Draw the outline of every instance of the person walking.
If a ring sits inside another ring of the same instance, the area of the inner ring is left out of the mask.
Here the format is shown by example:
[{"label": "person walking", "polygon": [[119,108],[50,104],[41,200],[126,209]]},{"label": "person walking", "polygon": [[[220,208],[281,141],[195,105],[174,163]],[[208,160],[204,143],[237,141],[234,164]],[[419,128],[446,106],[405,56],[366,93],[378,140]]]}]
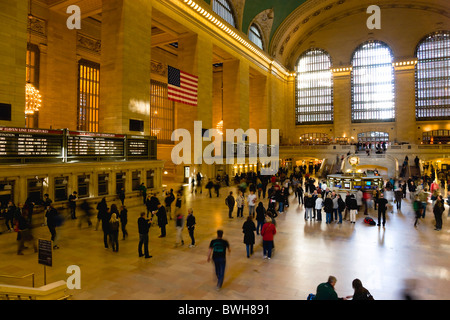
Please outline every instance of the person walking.
[{"label": "person walking", "polygon": [[259,202],[259,203],[256,209],[256,219],[257,223],[256,230],[257,235],[259,235],[265,222],[266,210],[264,207],[262,202]]},{"label": "person walking", "polygon": [[103,197],[101,201],[98,203],[96,208],[98,212],[97,215],[97,222],[96,226],[95,231],[97,231],[100,223],[102,221],[102,217],[107,213],[108,209],[105,197]]},{"label": "person walking", "polygon": [[157,219],[157,223],[160,228],[161,232],[160,236],[158,237],[161,238],[166,237],[166,225],[168,224],[166,211],[164,206],[160,204],[158,204],[158,209],[156,213]]},{"label": "person walking", "polygon": [[414,227],[416,227],[419,222],[419,220],[422,216],[422,203],[419,198],[419,196],[416,196],[413,204],[413,208],[415,213],[415,220]]},{"label": "person walking", "polygon": [[[111,210],[106,209],[108,210],[104,211],[102,211],[100,218],[102,223],[102,227],[104,244],[105,249],[108,249],[109,247],[108,243],[110,242],[110,225],[109,221],[111,220],[111,214],[112,214]],[[114,203],[111,207],[112,210],[114,205]]]},{"label": "person walking", "polygon": [[233,218],[232,214],[234,209],[235,203],[235,199],[231,190],[229,194],[226,198],[225,201],[225,203],[229,210],[228,211],[228,215],[229,219],[231,219]]},{"label": "person walking", "polygon": [[350,213],[350,222],[354,224],[356,223],[356,216],[358,213],[358,208],[357,201],[355,195],[351,194],[349,200],[348,206]]},{"label": "person walking", "polygon": [[256,204],[257,196],[253,190],[252,190],[248,196],[247,199],[247,201],[249,209],[249,216],[252,216],[253,219],[255,216],[255,208]]},{"label": "person walking", "polygon": [[269,217],[266,218],[266,222],[263,226],[262,229],[261,234],[263,238],[263,255],[264,259],[271,259],[272,253],[272,251],[274,247],[274,236],[276,233],[276,228],[274,224],[272,223],[272,219]]},{"label": "person walking", "polygon": [[313,200],[312,194],[309,194],[309,193],[305,195],[305,200],[304,204],[305,208],[305,215],[304,219],[309,221],[310,217],[312,221],[313,217],[314,199]]},{"label": "person walking", "polygon": [[151,194],[149,194],[146,201],[147,213],[147,219],[151,213],[151,219],[153,216],[154,212],[158,210],[158,206],[160,203],[159,199],[155,196],[157,195],[153,193]]},{"label": "person walking", "polygon": [[165,199],[164,199],[166,211],[168,216],[170,220],[172,220],[172,216],[171,211],[172,203],[175,201],[175,197],[173,193],[173,189],[171,189],[170,192],[167,192],[166,195]]},{"label": "person walking", "polygon": [[346,299],[348,299],[352,298],[352,300],[374,300],[373,296],[370,293],[367,289],[363,287],[361,280],[357,279],[353,279],[352,286],[354,290],[354,294],[351,296],[347,296]]},{"label": "person walking", "polygon": [[72,220],[73,219],[77,219],[76,214],[76,202],[78,198],[77,197],[77,192],[75,191],[69,196],[68,200],[69,202],[69,206]]},{"label": "person walking", "polygon": [[435,218],[436,223],[435,228],[434,230],[439,231],[441,231],[442,227],[442,217],[443,213],[445,210],[444,201],[442,195],[438,195],[433,208],[433,211]]},{"label": "person walking", "polygon": [[183,228],[184,224],[184,217],[181,211],[179,212],[178,212],[175,219],[176,219],[175,223],[176,231],[176,242],[175,246],[182,245],[180,246],[184,245],[184,241],[182,235]]},{"label": "person walking", "polygon": [[314,208],[316,212],[316,221],[322,221],[322,213],[323,201],[321,193],[320,195],[319,193],[315,201],[315,206]]},{"label": "person walking", "polygon": [[[140,216],[138,219],[138,226],[139,238],[138,251],[139,257],[151,258],[152,256],[149,255],[149,250],[148,246],[149,240],[149,231],[152,221],[151,219],[146,219],[145,217],[146,213],[145,212],[141,212]],[[144,252],[142,252],[142,247],[144,247]]]},{"label": "person walking", "polygon": [[53,249],[59,249],[59,247],[56,242],[57,235],[56,231],[56,227],[59,226],[59,222],[58,211],[52,206],[54,205],[50,205],[45,215],[47,220],[47,226],[51,234],[51,240],[53,244]]},{"label": "person walking", "polygon": [[25,242],[32,242],[33,244],[35,254],[38,250],[37,249],[36,241],[34,239],[31,228],[31,225],[29,224],[27,214],[25,210],[22,210],[23,206],[22,204],[19,204],[19,209],[16,213],[15,222],[18,234],[17,237],[18,242],[18,246],[17,255],[23,255],[23,249],[25,249]]},{"label": "person walking", "polygon": [[109,222],[110,226],[110,231],[111,243],[113,251],[114,252],[118,252],[119,248],[118,233],[119,235],[119,220],[117,214],[115,212],[111,214],[111,217]]},{"label": "person walking", "polygon": [[189,235],[191,239],[191,243],[189,246],[189,248],[191,248],[195,247],[195,240],[194,233],[196,222],[195,216],[193,214],[193,210],[194,209],[190,208],[188,210],[188,215],[186,221],[186,226],[188,230]]},{"label": "person walking", "polygon": [[397,211],[401,211],[401,207],[403,196],[403,192],[401,188],[399,187],[397,187],[394,192],[395,199]]},{"label": "person walking", "polygon": [[84,200],[80,206],[81,209],[83,213],[80,219],[79,220],[78,227],[81,228],[83,220],[84,220],[88,223],[88,227],[92,227],[92,223],[90,219],[91,215],[91,208],[87,200]]},{"label": "person walking", "polygon": [[386,209],[387,211],[388,200],[385,198],[383,193],[381,193],[378,202],[378,221],[377,226],[380,226],[381,218],[382,216],[382,223],[383,227],[385,227],[386,217]]},{"label": "person walking", "polygon": [[223,238],[223,231],[218,229],[217,234],[217,238],[212,240],[209,246],[209,250],[207,260],[209,262],[213,260],[215,267],[215,272],[217,279],[217,290],[221,289],[224,281],[225,272],[226,264],[226,252],[228,249],[228,253],[231,253],[231,249],[228,241]]},{"label": "person walking", "polygon": [[123,235],[122,241],[123,240],[125,240],[127,236],[128,238],[128,233],[126,229],[126,227],[128,220],[128,211],[126,207],[126,206],[122,205],[121,208],[119,215],[120,223]]},{"label": "person walking", "polygon": [[256,229],[252,216],[249,215],[244,223],[242,227],[244,235],[244,239],[243,242],[245,243],[246,247],[247,258],[251,258],[250,257],[253,253],[253,249],[255,242],[255,233]]},{"label": "person walking", "polygon": [[333,206],[332,194],[331,196],[330,192],[326,197],[323,204],[324,204],[324,210],[326,214],[326,224],[330,224],[332,220]]},{"label": "person walking", "polygon": [[121,202],[122,205],[124,205],[125,198],[126,196],[124,188],[123,187],[119,190],[118,195],[118,197]]},{"label": "person walking", "polygon": [[236,197],[237,211],[237,217],[243,217],[243,213],[244,209],[245,201],[242,191],[239,191],[239,195]]},{"label": "person walking", "polygon": [[338,204],[338,224],[342,224],[342,213],[345,209],[346,205],[340,194],[337,194]]}]

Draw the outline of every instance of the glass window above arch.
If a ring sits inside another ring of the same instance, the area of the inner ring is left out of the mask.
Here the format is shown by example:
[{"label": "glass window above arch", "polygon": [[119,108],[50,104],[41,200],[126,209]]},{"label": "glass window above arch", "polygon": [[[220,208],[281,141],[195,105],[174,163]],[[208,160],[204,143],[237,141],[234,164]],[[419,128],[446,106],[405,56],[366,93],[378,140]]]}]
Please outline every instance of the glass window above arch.
[{"label": "glass window above arch", "polygon": [[417,48],[416,53],[418,61],[416,69],[416,120],[446,120],[450,119],[450,32],[438,32],[427,36],[420,42]]},{"label": "glass window above arch", "polygon": [[236,28],[236,22],[232,7],[228,0],[213,0],[212,3],[212,8],[215,13],[216,13],[232,26]]},{"label": "glass window above arch", "polygon": [[264,49],[261,31],[260,31],[259,27],[255,24],[252,24],[249,31],[249,37],[250,41],[251,41],[262,50]]},{"label": "glass window above arch", "polygon": [[331,70],[331,60],[329,54],[320,49],[311,49],[301,55],[296,66],[296,125],[315,124],[322,124],[333,123],[334,116],[333,113],[333,78]]},{"label": "glass window above arch", "polygon": [[352,62],[352,122],[356,123],[363,122],[372,122],[395,121],[395,93],[394,78],[393,55],[390,49],[386,44],[376,41],[372,41],[363,44],[357,48],[353,55]]}]

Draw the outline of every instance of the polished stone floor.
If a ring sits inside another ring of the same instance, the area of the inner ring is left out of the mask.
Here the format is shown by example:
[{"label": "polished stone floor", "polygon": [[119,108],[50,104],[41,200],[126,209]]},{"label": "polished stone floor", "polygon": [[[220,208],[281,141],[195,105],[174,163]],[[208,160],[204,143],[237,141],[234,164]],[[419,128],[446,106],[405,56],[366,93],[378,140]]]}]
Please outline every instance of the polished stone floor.
[{"label": "polished stone floor", "polygon": [[[357,277],[377,300],[403,300],[403,289],[415,286],[408,291],[419,299],[450,299],[450,231],[447,205],[444,215],[443,231],[434,231],[434,219],[430,208],[424,220],[414,229],[414,217],[409,199],[404,200],[401,212],[394,208],[389,210],[386,228],[364,225],[362,212],[358,214],[356,225],[346,221],[342,224],[308,221],[304,221],[304,208],[298,205],[295,198],[291,195],[289,209],[277,218],[276,250],[271,260],[263,259],[261,241],[258,236],[254,256],[246,257],[242,228],[244,218],[229,219],[224,197],[232,188],[222,188],[220,197],[209,198],[206,193],[194,195],[188,192],[182,209],[184,213],[191,206],[197,219],[196,237],[198,246],[190,249],[187,229],[183,230],[184,246],[175,247],[175,222],[169,220],[166,238],[159,238],[159,227],[152,227],[150,233],[150,259],[139,258],[137,251],[138,240],[137,219],[144,207],[137,199],[128,203],[129,209],[128,238],[120,241],[119,253],[104,248],[102,232],[83,224],[80,230],[77,220],[68,220],[59,230],[59,249],[53,252],[54,267],[47,268],[47,282],[67,280],[67,266],[78,265],[81,271],[81,290],[70,290],[74,300],[303,300],[332,274],[337,278],[336,291],[340,297],[353,294],[351,283]],[[36,286],[43,285],[44,271],[30,245],[22,257],[16,254],[16,236],[13,232],[0,235],[0,275],[24,275],[35,272]],[[220,291],[216,290],[213,264],[206,261],[209,243],[218,228],[224,229],[224,238],[230,242],[232,254],[228,255],[224,286]],[[46,226],[34,229],[35,238],[49,238],[50,234]],[[30,280],[7,280],[0,278],[1,282],[29,286]],[[370,210],[371,217],[375,217],[374,212]]]}]

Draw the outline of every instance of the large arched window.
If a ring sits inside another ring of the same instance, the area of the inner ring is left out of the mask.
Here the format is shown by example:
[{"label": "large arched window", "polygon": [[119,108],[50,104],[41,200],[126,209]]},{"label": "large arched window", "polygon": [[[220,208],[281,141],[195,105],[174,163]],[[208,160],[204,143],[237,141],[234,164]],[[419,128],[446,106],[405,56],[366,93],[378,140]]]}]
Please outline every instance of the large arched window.
[{"label": "large arched window", "polygon": [[261,49],[263,50],[263,45],[262,34],[259,27],[255,24],[253,23],[250,28],[249,33],[249,39],[257,46]]},{"label": "large arched window", "polygon": [[296,68],[297,75],[296,82],[296,125],[308,124],[333,123],[333,79],[331,69],[331,60],[329,55],[324,50],[318,49],[310,49],[301,55],[298,61]]},{"label": "large arched window", "polygon": [[386,44],[376,41],[372,41],[363,44],[357,48],[352,57],[352,122],[370,122],[391,121],[395,121],[395,95],[394,80],[393,55],[390,49]]},{"label": "large arched window", "polygon": [[212,3],[212,8],[215,13],[216,13],[232,26],[236,28],[236,23],[235,18],[232,7],[229,2],[228,0],[213,0]]},{"label": "large arched window", "polygon": [[416,50],[416,54],[418,61],[416,69],[416,116],[417,120],[435,120],[444,119],[446,120],[450,118],[450,32],[438,32],[427,36],[420,42]]}]

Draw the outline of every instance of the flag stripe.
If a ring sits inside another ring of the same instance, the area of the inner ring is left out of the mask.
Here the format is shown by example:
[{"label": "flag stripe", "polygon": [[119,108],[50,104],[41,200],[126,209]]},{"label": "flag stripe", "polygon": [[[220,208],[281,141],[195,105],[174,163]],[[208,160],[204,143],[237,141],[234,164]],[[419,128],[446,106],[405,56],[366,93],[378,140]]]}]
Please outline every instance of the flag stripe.
[{"label": "flag stripe", "polygon": [[183,94],[187,97],[190,97],[192,99],[197,99],[197,95],[196,94],[192,94],[192,92],[175,86],[170,85],[168,86],[171,87],[170,93],[169,91],[168,94],[174,93],[177,94]]},{"label": "flag stripe", "polygon": [[188,105],[197,106],[198,90],[198,77],[179,70],[170,66],[169,65],[168,72],[168,99],[177,102],[183,103]]}]

